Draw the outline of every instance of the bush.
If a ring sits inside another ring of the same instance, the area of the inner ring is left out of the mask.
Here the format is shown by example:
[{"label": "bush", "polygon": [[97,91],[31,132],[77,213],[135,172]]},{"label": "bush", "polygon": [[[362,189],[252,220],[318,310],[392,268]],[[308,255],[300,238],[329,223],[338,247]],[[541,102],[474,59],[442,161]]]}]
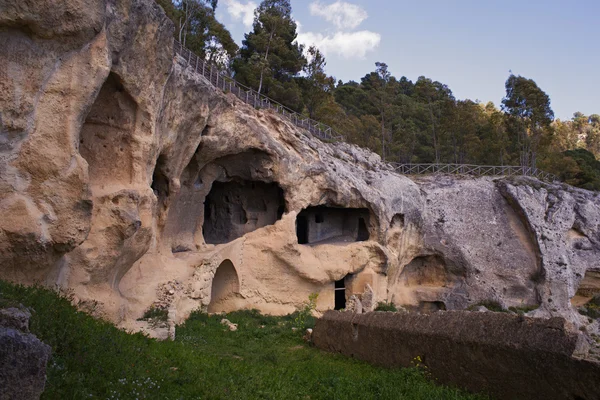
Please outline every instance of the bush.
[{"label": "bush", "polygon": [[397,312],[398,310],[393,303],[389,302],[378,302],[377,306],[374,311],[393,312]]},{"label": "bush", "polygon": [[316,304],[318,296],[318,293],[312,293],[309,297],[308,302],[305,302],[304,306],[298,313],[294,321],[294,326],[302,330],[314,327],[315,320],[314,322],[313,312],[316,308]]}]

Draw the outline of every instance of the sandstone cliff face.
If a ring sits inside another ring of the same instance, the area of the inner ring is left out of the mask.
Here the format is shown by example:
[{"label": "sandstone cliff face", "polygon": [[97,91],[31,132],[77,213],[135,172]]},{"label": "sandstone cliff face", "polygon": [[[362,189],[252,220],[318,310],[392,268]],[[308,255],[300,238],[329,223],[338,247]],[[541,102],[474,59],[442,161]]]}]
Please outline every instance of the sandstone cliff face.
[{"label": "sandstone cliff face", "polygon": [[578,325],[590,323],[570,305],[582,281],[591,288],[577,298],[584,302],[600,290],[600,196],[596,193],[525,179],[430,177],[412,180],[394,173],[377,155],[351,145],[321,143],[270,111],[257,110],[216,89],[173,54],[172,27],[160,8],[151,0],[71,2],[58,6],[40,0],[34,4],[2,0],[0,4],[0,215],[0,278],[26,283],[40,282],[72,288],[81,304],[128,328],[143,329],[145,324],[135,321],[152,305],[169,309],[172,321],[179,322],[198,306],[213,311],[250,307],[273,313],[291,312],[307,300],[310,293],[319,293],[319,311],[343,305],[343,300],[372,286],[376,301],[388,301],[425,310],[458,309],[492,299],[506,307],[537,307],[533,314],[543,317],[561,315]]}]

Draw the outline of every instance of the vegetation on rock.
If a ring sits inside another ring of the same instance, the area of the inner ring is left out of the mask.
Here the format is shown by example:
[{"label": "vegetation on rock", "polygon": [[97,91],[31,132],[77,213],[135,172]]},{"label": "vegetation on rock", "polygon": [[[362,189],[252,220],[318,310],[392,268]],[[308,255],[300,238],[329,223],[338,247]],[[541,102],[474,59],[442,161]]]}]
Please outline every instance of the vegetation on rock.
[{"label": "vegetation on rock", "polygon": [[385,302],[378,302],[377,306],[374,311],[394,312],[397,312],[398,310],[394,304],[390,302],[391,303]]}]

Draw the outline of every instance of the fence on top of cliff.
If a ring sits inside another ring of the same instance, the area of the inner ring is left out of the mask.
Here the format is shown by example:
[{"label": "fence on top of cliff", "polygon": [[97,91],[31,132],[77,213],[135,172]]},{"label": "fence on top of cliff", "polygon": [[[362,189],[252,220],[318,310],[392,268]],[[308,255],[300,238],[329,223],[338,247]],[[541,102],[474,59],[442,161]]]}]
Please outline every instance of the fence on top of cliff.
[{"label": "fence on top of cliff", "polygon": [[491,166],[460,164],[410,164],[390,163],[396,172],[406,175],[415,174],[421,175],[426,174],[444,173],[451,174],[461,174],[479,176],[529,176],[537,178],[541,180],[553,182],[559,180],[556,176],[536,168],[516,166]]},{"label": "fence on top of cliff", "polygon": [[336,132],[329,126],[304,116],[265,96],[241,84],[225,74],[214,65],[207,62],[201,59],[175,39],[175,53],[187,61],[188,65],[195,69],[195,72],[204,76],[212,85],[223,90],[223,91],[232,93],[246,103],[256,108],[270,109],[283,116],[297,126],[308,131],[313,135],[322,140],[329,141],[344,141],[344,136]]},{"label": "fence on top of cliff", "polygon": [[[335,131],[329,126],[304,116],[265,96],[241,84],[232,78],[226,75],[216,66],[207,62],[185,47],[179,41],[175,40],[174,47],[175,53],[184,59],[190,67],[203,76],[214,86],[226,92],[232,93],[244,102],[256,108],[270,109],[286,118],[295,125],[306,130],[319,139],[327,141],[345,141],[345,137]],[[411,164],[389,163],[397,173],[404,174],[432,174],[436,173],[463,174],[478,176],[530,176],[547,181],[556,181],[558,177],[535,168],[515,166],[486,166],[462,164]]]}]

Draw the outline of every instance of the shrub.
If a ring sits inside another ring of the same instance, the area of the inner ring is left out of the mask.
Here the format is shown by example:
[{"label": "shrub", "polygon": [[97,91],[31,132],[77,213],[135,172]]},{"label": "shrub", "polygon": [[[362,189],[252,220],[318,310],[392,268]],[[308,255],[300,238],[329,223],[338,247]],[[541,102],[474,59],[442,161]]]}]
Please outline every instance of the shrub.
[{"label": "shrub", "polygon": [[393,312],[397,312],[398,310],[393,303],[389,302],[378,302],[376,309],[375,307],[375,311]]},{"label": "shrub", "polygon": [[308,302],[304,302],[304,307],[300,310],[294,320],[294,325],[295,327],[303,330],[310,327],[314,327],[314,318],[312,314],[316,308],[316,304],[318,296],[318,293],[312,293],[309,297]]}]

